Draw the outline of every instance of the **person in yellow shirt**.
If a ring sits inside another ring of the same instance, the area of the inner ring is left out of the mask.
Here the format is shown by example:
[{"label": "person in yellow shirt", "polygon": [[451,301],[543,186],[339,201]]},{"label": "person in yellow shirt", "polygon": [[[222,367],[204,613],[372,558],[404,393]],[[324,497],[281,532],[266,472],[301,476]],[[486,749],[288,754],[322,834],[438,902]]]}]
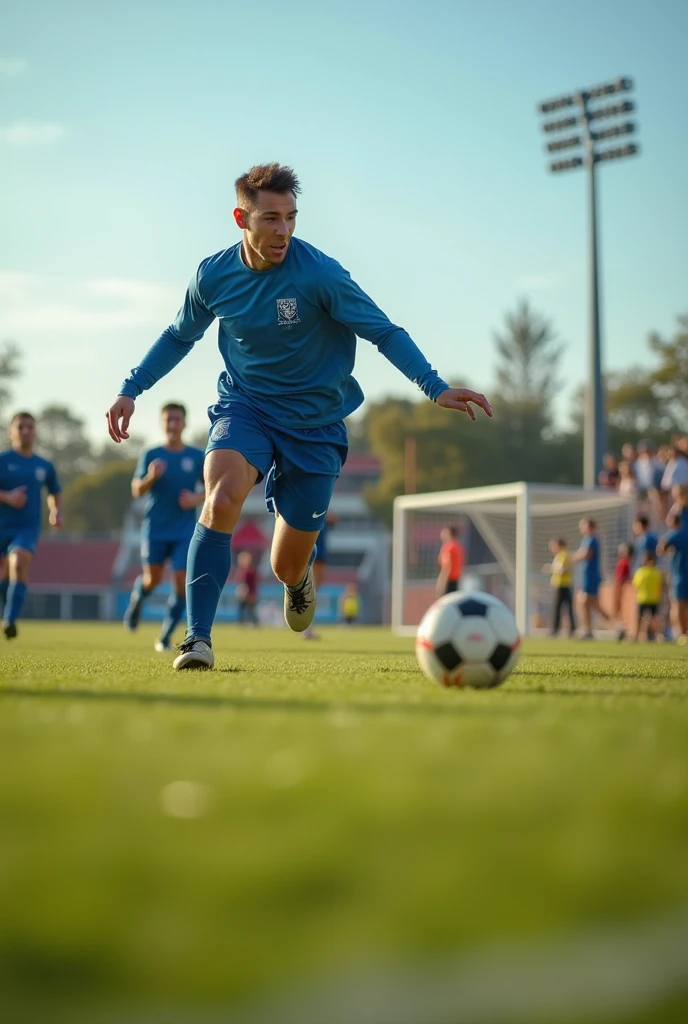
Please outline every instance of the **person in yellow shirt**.
[{"label": "person in yellow shirt", "polygon": [[639,638],[643,621],[647,618],[646,636],[649,641],[654,640],[657,633],[658,623],[658,612],[661,599],[664,579],[662,571],[656,566],[656,556],[652,552],[648,551],[644,554],[642,563],[633,576],[633,585],[636,591],[638,610],[635,640]]},{"label": "person in yellow shirt", "polygon": [[572,587],[573,583],[572,570],[572,560],[565,539],[550,540],[550,550],[553,556],[553,562],[547,567],[551,575],[551,583],[555,593],[552,628],[550,634],[552,636],[557,636],[560,628],[562,611],[566,609],[569,622],[569,636],[573,635],[576,628],[573,604]]},{"label": "person in yellow shirt", "polygon": [[340,614],[345,624],[349,626],[356,623],[360,614],[361,602],[355,584],[349,584],[346,588],[340,600]]}]

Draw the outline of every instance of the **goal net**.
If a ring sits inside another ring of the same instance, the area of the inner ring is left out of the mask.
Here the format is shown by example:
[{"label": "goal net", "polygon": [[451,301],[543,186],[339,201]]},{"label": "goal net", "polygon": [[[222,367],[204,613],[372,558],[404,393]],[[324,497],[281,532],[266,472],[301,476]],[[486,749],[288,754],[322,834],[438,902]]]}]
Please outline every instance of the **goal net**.
[{"label": "goal net", "polygon": [[612,580],[620,542],[631,540],[634,502],[615,492],[566,486],[517,483],[503,485],[402,496],[395,499],[394,512],[391,620],[395,633],[413,633],[425,611],[435,599],[441,528],[455,525],[466,555],[460,589],[483,590],[500,598],[514,611],[521,634],[526,635],[545,627],[551,621],[552,589],[546,566],[553,559],[548,545],[552,539],[564,539],[572,552],[580,542],[579,520],[584,517],[595,519],[601,543],[601,567],[604,580]]}]

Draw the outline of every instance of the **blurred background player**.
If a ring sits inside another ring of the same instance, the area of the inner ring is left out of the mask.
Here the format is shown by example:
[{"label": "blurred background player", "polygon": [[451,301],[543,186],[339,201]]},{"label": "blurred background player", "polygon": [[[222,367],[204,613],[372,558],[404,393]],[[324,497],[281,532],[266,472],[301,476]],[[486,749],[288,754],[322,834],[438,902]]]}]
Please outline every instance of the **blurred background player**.
[{"label": "blurred background player", "polygon": [[599,590],[602,580],[601,573],[600,542],[596,532],[596,524],[594,520],[585,518],[580,521],[579,526],[582,537],[579,547],[573,557],[574,562],[582,562],[582,571],[581,615],[584,631],[582,639],[592,639],[591,616],[593,610],[597,612],[609,626],[611,622],[610,616],[601,608],[599,601]]},{"label": "blurred background player", "polygon": [[573,594],[572,559],[565,540],[561,538],[550,542],[550,550],[553,556],[552,563],[545,569],[551,573],[551,584],[555,591],[553,618],[551,636],[557,636],[560,628],[562,610],[566,610],[569,622],[569,636],[573,635],[576,628],[573,606]]},{"label": "blurred background player", "polygon": [[670,522],[671,529],[658,546],[658,554],[670,553],[670,573],[671,621],[675,639],[680,644],[688,644],[688,529],[682,526],[682,519],[680,515],[674,515]]},{"label": "blurred background player", "polygon": [[626,630],[623,614],[624,610],[624,598],[631,582],[632,568],[633,546],[627,543],[622,543],[618,547],[614,581],[613,613],[617,623],[617,638],[620,642],[625,638]]},{"label": "blurred background player", "polygon": [[35,418],[29,412],[19,412],[13,417],[10,427],[10,449],[0,454],[0,610],[4,610],[4,635],[8,640],[17,637],[17,622],[26,596],[29,568],[36,549],[41,528],[41,490],[46,487],[50,525],[58,529],[62,526],[60,486],[53,463],[34,453],[36,430]]},{"label": "blurred background player", "polygon": [[642,564],[635,572],[632,582],[636,593],[637,609],[637,620],[634,640],[639,640],[642,624],[646,619],[646,638],[650,641],[654,640],[657,635],[658,627],[658,615],[663,589],[663,573],[656,565],[656,555],[649,550],[644,552]]},{"label": "blurred background player", "polygon": [[355,584],[351,583],[346,586],[345,590],[340,599],[339,608],[341,618],[345,625],[349,626],[353,625],[357,622],[360,615],[361,604],[359,595]]},{"label": "blurred background player", "polygon": [[132,631],[137,628],[145,599],[162,581],[166,562],[170,561],[173,577],[173,586],[160,636],[155,645],[157,651],[171,650],[171,636],[185,611],[185,589],[187,552],[196,524],[196,509],[205,499],[204,489],[197,489],[202,479],[204,453],[202,449],[186,445],[181,438],[186,424],[186,408],[178,403],[169,403],[161,409],[161,424],[167,440],[164,445],[144,450],[140,455],[131,486],[133,498],[146,497],[141,535],[142,574],[135,581],[124,619],[125,627]]},{"label": "blurred background player", "polygon": [[644,557],[646,553],[655,554],[657,547],[658,539],[655,533],[650,529],[650,525],[648,517],[644,515],[638,515],[634,521],[633,526],[633,531],[635,539],[634,544],[634,562],[637,569],[644,563]]},{"label": "blurred background player", "polygon": [[451,526],[442,529],[440,533],[442,544],[438,557],[438,563],[440,570],[436,584],[436,593],[438,597],[458,591],[460,583],[464,560],[464,550],[458,539],[457,527]]},{"label": "blurred background player", "polygon": [[[328,562],[328,532],[336,525],[336,515],[328,511],[322,528],[316,541],[313,568],[313,575],[316,591],[320,589],[325,580]],[[319,635],[310,624],[302,635],[307,639],[320,639]]]},{"label": "blurred background player", "polygon": [[238,605],[238,622],[243,625],[247,623],[253,626],[259,626],[257,611],[259,599],[259,579],[257,569],[253,563],[253,559],[250,551],[241,551],[237,559],[238,569],[236,577],[236,594]]}]

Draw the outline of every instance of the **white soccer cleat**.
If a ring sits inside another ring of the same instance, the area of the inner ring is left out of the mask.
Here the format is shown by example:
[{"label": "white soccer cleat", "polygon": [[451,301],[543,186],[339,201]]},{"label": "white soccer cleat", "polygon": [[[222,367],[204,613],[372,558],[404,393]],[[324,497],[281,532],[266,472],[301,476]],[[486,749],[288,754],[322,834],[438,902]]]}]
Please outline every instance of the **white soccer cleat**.
[{"label": "white soccer cleat", "polygon": [[287,625],[294,631],[303,633],[312,623],[316,607],[316,596],[311,563],[302,582],[294,587],[284,587],[284,617]]},{"label": "white soccer cleat", "polygon": [[206,642],[192,637],[184,641],[179,648],[180,653],[174,661],[172,666],[176,670],[185,670],[189,669],[204,670],[211,670],[214,666],[214,655],[211,646]]}]

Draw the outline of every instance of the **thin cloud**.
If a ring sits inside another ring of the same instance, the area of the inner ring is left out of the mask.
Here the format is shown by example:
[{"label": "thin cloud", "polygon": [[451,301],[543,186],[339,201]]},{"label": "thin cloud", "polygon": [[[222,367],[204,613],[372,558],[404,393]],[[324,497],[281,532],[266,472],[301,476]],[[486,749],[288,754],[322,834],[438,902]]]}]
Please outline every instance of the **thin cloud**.
[{"label": "thin cloud", "polygon": [[10,146],[28,146],[49,144],[60,140],[66,134],[63,126],[57,123],[49,122],[36,122],[20,121],[8,125],[0,126],[0,142]]},{"label": "thin cloud", "polygon": [[10,271],[0,271],[0,336],[20,337],[26,334],[95,334],[141,327],[160,330],[174,318],[183,296],[183,286],[163,285],[151,282],[109,278],[74,281]]},{"label": "thin cloud", "polygon": [[0,57],[0,75],[11,76],[15,76],[24,72],[27,67],[27,61],[22,58],[16,58]]}]

